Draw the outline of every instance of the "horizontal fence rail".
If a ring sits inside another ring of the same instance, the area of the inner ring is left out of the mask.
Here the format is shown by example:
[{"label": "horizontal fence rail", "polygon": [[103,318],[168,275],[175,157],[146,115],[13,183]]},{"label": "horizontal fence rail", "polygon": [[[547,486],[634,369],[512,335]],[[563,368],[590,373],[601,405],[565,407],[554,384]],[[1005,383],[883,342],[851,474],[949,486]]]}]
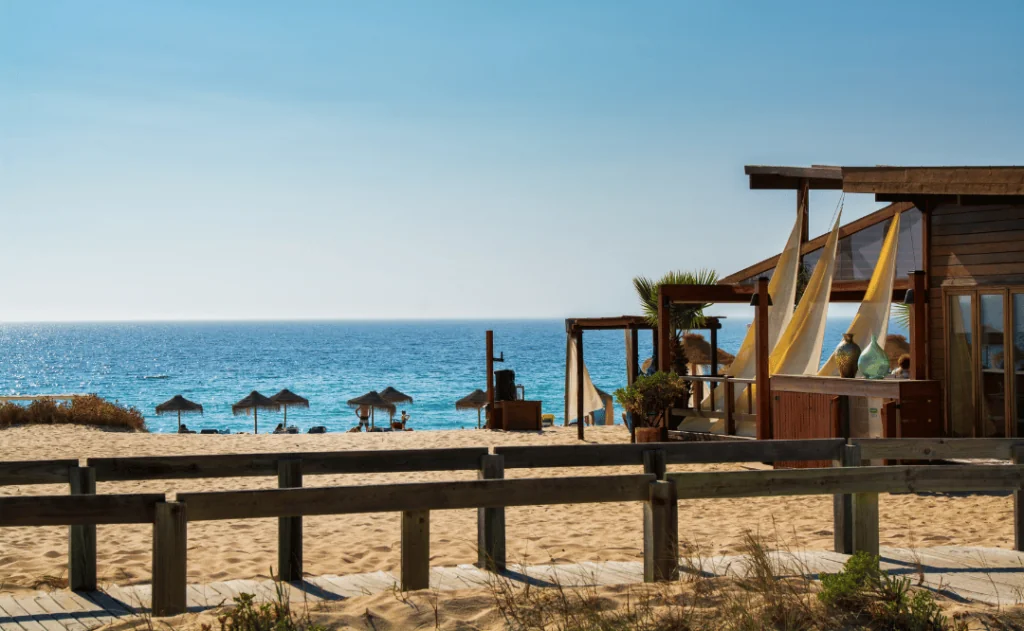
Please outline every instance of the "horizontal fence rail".
[{"label": "horizontal fence rail", "polygon": [[59,484],[68,482],[70,468],[79,466],[79,459],[63,459],[61,460],[22,461],[14,461],[0,462],[0,486],[12,485]]},{"label": "horizontal fence rail", "polygon": [[862,456],[867,459],[905,459],[912,460],[947,459],[990,459],[1009,460],[1013,458],[1014,447],[1024,447],[1024,438],[934,438],[908,439],[854,438],[850,443],[860,447]]},{"label": "horizontal fence rail", "polygon": [[117,495],[23,496],[0,497],[0,527],[17,526],[48,526],[63,525],[152,523],[155,504],[165,500],[165,494],[121,494]]},{"label": "horizontal fence rail", "polygon": [[366,486],[353,486],[185,493],[178,494],[177,501],[188,505],[188,521],[382,512],[397,512],[411,510],[437,510],[537,505],[640,501],[647,498],[649,484],[656,479],[654,475],[626,475],[555,478],[536,478],[393,484]]},{"label": "horizontal fence rail", "polygon": [[696,473],[667,473],[666,480],[676,484],[678,497],[682,499],[828,494],[873,493],[901,493],[1014,490],[1024,484],[1024,466],[947,465],[943,466],[872,466],[825,469],[805,469]]},{"label": "horizontal fence rail", "polygon": [[635,465],[644,463],[643,453],[651,451],[664,452],[666,464],[700,464],[742,462],[767,462],[836,459],[846,442],[842,439],[812,439],[808,440],[785,440],[647,443],[612,445],[565,445],[522,447],[518,446],[496,447],[493,452],[504,457],[505,468],[526,468]]}]

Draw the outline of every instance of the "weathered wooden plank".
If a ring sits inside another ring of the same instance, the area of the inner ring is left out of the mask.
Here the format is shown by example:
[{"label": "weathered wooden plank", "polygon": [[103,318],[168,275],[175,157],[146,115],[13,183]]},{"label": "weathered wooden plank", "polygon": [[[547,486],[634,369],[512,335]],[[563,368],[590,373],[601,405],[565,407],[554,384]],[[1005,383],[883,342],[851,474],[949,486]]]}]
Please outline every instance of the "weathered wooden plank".
[{"label": "weathered wooden plank", "polygon": [[941,492],[962,491],[1012,490],[1024,482],[1024,466],[947,465],[943,466],[888,466],[760,471],[685,473],[667,473],[666,480],[676,483],[680,499],[851,493]]},{"label": "weathered wooden plank", "polygon": [[683,443],[679,442],[606,445],[559,445],[522,447],[518,446],[496,447],[495,453],[505,456],[505,468],[528,468],[643,465],[643,452],[650,450],[664,450],[667,464],[685,464],[739,462],[760,462],[812,460],[833,460],[844,442],[840,439],[813,439],[809,440],[743,440]]},{"label": "weathered wooden plank", "polygon": [[102,623],[84,610],[77,602],[69,600],[63,597],[67,592],[54,591],[56,592],[40,594],[35,600],[43,609],[49,613],[69,631],[85,631],[99,627]]},{"label": "weathered wooden plank", "polygon": [[65,631],[66,627],[61,622],[56,619],[39,604],[34,597],[30,597],[17,599],[17,604],[20,608],[46,631]]},{"label": "weathered wooden plank", "polygon": [[644,505],[643,531],[644,535],[644,582],[674,581],[679,578],[678,507],[675,485],[667,481],[657,480],[649,485],[649,499]]},{"label": "weathered wooden plank", "polygon": [[[278,575],[281,581],[301,580],[303,573],[303,521],[301,516],[279,517],[278,530]],[[279,460],[278,484],[279,488],[301,488],[303,476],[301,460],[295,459]]]},{"label": "weathered wooden plank", "polygon": [[68,473],[70,468],[78,466],[79,462],[77,459],[59,459],[57,460],[22,461],[10,461],[0,462],[0,486],[43,484],[62,484],[68,482]]},{"label": "weathered wooden plank", "polygon": [[379,512],[399,512],[405,510],[436,510],[507,506],[634,501],[643,501],[647,496],[647,484],[654,476],[624,475],[510,480],[485,480],[377,485],[191,493],[178,493],[178,500],[188,506],[189,520],[211,520]]},{"label": "weathered wooden plank", "polygon": [[164,494],[124,494],[120,495],[41,496],[13,496],[0,498],[0,527],[21,526],[41,526],[97,524],[150,523],[153,518],[155,504],[164,500]]},{"label": "weathered wooden plank", "polygon": [[879,552],[879,524],[878,493],[856,493],[852,495],[853,518],[853,552],[863,551],[876,556]]},{"label": "weathered wooden plank", "polygon": [[[481,507],[477,509],[478,559],[478,566],[494,572],[505,570],[506,564],[505,507]],[[500,454],[481,456],[478,479],[483,480],[504,479],[504,457]]]},{"label": "weathered wooden plank", "polygon": [[425,510],[403,511],[401,515],[401,590],[408,591],[427,589],[430,585],[430,545],[429,541],[430,523],[430,512]]},{"label": "weathered wooden plank", "polygon": [[0,622],[4,631],[46,631],[45,627],[38,622],[18,604],[16,599],[10,595],[0,595]]},{"label": "weathered wooden plank", "polygon": [[[69,541],[68,572],[69,588],[74,591],[94,591],[97,586],[96,535],[96,525],[72,525],[69,529]],[[76,467],[69,469],[70,493],[74,495],[95,495],[96,491],[95,471],[89,467]]]},{"label": "weathered wooden plank", "polygon": [[187,528],[186,505],[180,502],[162,502],[156,505],[153,531],[152,588],[152,611],[154,616],[168,616],[183,613],[187,610],[186,584]]},{"label": "weathered wooden plank", "polygon": [[143,457],[90,458],[87,463],[96,469],[98,481],[112,481],[263,476],[278,475],[278,461],[300,458],[304,475],[462,470],[475,470],[478,466],[479,458],[487,453],[486,447],[473,448],[313,452]]},{"label": "weathered wooden plank", "polygon": [[919,460],[960,458],[958,459],[986,458],[1010,460],[1012,448],[1017,445],[1024,446],[1024,438],[914,438],[910,439],[888,438],[853,439],[853,443],[861,446],[863,459],[908,459]]}]

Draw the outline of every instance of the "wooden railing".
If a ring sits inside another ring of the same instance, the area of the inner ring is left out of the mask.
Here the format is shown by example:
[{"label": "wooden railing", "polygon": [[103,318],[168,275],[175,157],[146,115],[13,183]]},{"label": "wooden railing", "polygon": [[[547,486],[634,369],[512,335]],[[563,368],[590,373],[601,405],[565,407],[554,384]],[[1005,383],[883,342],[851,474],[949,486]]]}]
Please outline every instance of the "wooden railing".
[{"label": "wooden railing", "polygon": [[[645,581],[678,577],[677,501],[686,499],[816,494],[833,494],[837,552],[878,551],[878,492],[1013,491],[1017,550],[1024,546],[1019,491],[1024,481],[1024,439],[857,439],[848,444],[839,439],[701,443],[655,443],[635,445],[584,445],[495,448],[493,455],[483,449],[268,454],[74,460],[0,464],[0,484],[37,484],[70,481],[73,496],[0,496],[0,527],[71,525],[69,568],[72,589],[96,589],[95,532],[96,524],[153,523],[153,612],[160,616],[184,611],[188,521],[277,517],[279,521],[279,576],[284,580],[302,580],[302,516],[370,512],[402,513],[401,582],[403,589],[427,588],[429,575],[429,514],[430,510],[478,508],[478,564],[493,571],[505,569],[505,506],[643,501]],[[179,493],[172,502],[163,494],[95,495],[95,481],[270,475],[276,469],[282,489]],[[467,481],[299,488],[308,467],[310,473],[340,473],[476,469],[479,480]],[[804,461],[830,459],[843,468],[692,473],[666,473],[666,465],[683,463]],[[504,468],[620,466],[644,465],[643,475],[504,479]],[[970,465],[861,466],[867,459],[926,459],[983,458],[1013,459],[1014,466]]]},{"label": "wooden railing", "polygon": [[[688,418],[693,417],[724,420],[725,428],[724,435],[736,435],[736,423],[742,421],[756,422],[756,407],[751,386],[756,380],[721,376],[697,375],[688,375],[680,377],[691,384],[691,406],[671,409],[674,416]],[[707,406],[702,403],[707,396],[708,400]]]}]

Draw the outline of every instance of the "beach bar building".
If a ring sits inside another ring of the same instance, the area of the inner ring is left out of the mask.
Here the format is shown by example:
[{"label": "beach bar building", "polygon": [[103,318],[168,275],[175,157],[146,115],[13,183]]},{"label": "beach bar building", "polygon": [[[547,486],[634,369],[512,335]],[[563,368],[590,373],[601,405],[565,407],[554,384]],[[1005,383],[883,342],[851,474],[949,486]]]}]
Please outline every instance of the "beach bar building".
[{"label": "beach bar building", "polygon": [[[888,436],[1014,437],[1024,435],[1024,167],[803,167],[747,166],[745,170],[752,190],[794,190],[797,222],[783,252],[728,275],[717,286],[662,285],[658,308],[667,310],[673,302],[751,304],[755,320],[734,365],[720,374],[686,376],[687,381],[700,382],[703,397],[693,396],[692,403],[673,410],[668,430],[709,435],[785,438]],[[910,379],[844,379],[829,373],[829,364],[819,369],[823,323],[829,302],[859,303],[858,334],[872,333],[884,341],[891,303],[906,304],[910,314]],[[812,239],[807,230],[811,189],[870,195],[887,206]],[[663,371],[671,367],[672,334],[665,316],[654,333],[657,366]],[[803,296],[790,297],[795,288]]]}]

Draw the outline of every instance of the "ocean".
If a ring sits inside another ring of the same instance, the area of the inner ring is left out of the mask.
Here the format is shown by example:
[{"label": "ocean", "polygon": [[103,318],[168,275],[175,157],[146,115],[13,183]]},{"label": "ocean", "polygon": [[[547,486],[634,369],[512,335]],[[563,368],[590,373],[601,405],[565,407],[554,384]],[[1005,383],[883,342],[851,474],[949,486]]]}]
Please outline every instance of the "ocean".
[{"label": "ocean", "polygon": [[[255,389],[268,396],[285,387],[309,399],[310,409],[289,409],[288,421],[303,430],[322,424],[333,432],[351,428],[358,419],[344,401],[391,385],[414,398],[414,404],[399,406],[410,414],[410,426],[418,430],[475,428],[477,413],[455,411],[453,402],[485,384],[485,330],[495,330],[495,352],[503,352],[506,362],[495,367],[513,369],[528,399],[541,399],[544,412],[554,414],[559,424],[563,416],[565,334],[563,320],[527,321],[411,321],[357,322],[347,321],[163,323],[41,323],[0,325],[0,394],[92,393],[142,410],[151,432],[175,432],[177,417],[155,415],[155,406],[178,393],[204,406],[204,415],[183,418],[188,427],[252,432],[252,417],[232,416],[231,405]],[[596,386],[609,392],[625,385],[624,334],[620,331],[585,333],[585,359]],[[735,353],[748,323],[725,319],[719,338],[721,348]],[[841,339],[850,319],[829,319],[823,352],[825,358]],[[281,420],[281,413],[260,412],[260,432],[271,431]],[[640,332],[640,356],[650,356],[651,334]]]}]

